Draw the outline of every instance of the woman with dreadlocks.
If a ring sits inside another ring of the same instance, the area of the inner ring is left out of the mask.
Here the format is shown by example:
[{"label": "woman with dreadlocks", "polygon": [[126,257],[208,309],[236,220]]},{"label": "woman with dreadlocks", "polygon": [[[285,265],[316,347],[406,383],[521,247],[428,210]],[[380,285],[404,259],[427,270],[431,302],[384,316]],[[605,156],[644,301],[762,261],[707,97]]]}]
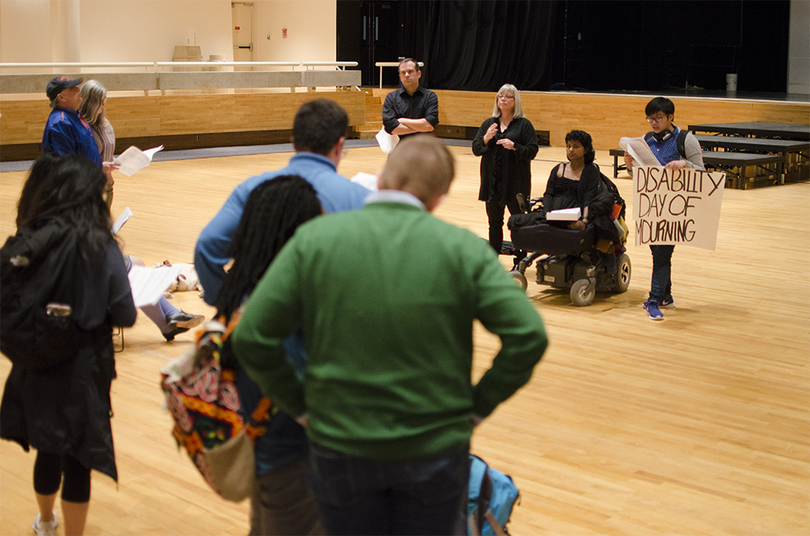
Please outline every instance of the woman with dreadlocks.
[{"label": "woman with dreadlocks", "polygon": [[[281,176],[265,181],[252,191],[245,205],[243,214],[231,244],[229,254],[233,262],[224,279],[216,300],[217,317],[223,317],[226,325],[256,286],[279,251],[292,236],[299,225],[321,214],[322,210],[314,189],[307,181],[297,176]],[[255,483],[251,498],[251,535],[318,535],[325,534],[318,518],[316,502],[306,483],[306,474],[308,467],[308,443],[303,427],[283,412],[278,412],[266,425],[266,433],[257,437],[255,445]],[[262,398],[259,388],[242,370],[237,369],[237,382],[243,419],[249,419],[259,405]],[[301,331],[286,341],[287,354],[303,372],[305,356]],[[223,349],[228,355],[222,356],[236,363],[230,351],[230,345],[226,344]]]}]

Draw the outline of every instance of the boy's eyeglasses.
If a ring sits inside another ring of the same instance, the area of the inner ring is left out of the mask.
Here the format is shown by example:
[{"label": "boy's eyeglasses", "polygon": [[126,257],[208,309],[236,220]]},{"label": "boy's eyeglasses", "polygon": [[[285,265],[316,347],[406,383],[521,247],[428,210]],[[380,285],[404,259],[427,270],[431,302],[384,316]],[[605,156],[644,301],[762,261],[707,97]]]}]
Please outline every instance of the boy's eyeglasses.
[{"label": "boy's eyeglasses", "polygon": [[655,117],[651,116],[646,116],[646,121],[651,124],[654,123],[660,123],[666,120],[668,116],[659,116]]}]

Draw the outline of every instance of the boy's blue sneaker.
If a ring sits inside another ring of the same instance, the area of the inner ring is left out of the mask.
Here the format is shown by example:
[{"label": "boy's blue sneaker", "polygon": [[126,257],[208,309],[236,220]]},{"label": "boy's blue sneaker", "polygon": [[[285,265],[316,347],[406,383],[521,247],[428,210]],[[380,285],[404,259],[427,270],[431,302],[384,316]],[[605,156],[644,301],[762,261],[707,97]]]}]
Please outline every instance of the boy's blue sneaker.
[{"label": "boy's blue sneaker", "polygon": [[667,308],[675,308],[675,303],[673,298],[671,295],[664,297],[659,306],[660,309]]},{"label": "boy's blue sneaker", "polygon": [[665,315],[660,311],[658,303],[654,300],[647,300],[643,305],[648,317],[652,320],[663,320]]}]

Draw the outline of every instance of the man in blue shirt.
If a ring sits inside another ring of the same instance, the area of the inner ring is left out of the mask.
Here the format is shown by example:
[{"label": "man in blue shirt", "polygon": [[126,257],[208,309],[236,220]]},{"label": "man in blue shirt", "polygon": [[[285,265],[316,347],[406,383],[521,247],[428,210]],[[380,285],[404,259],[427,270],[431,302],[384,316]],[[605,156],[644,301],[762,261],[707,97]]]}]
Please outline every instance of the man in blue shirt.
[{"label": "man in blue shirt", "polygon": [[111,162],[103,163],[92,130],[78,111],[79,106],[82,101],[79,86],[83,78],[73,79],[62,75],[51,80],[45,90],[52,109],[47,121],[42,140],[42,147],[45,153],[55,153],[61,156],[73,154],[79,154],[87,157],[106,172],[118,167]]},{"label": "man in blue shirt", "polygon": [[336,171],[341,158],[348,124],[348,114],[338,105],[329,99],[319,99],[303,104],[295,115],[292,135],[295,154],[285,168],[251,177],[236,187],[217,214],[202,231],[197,243],[195,253],[195,267],[204,290],[204,300],[213,306],[221,283],[225,274],[224,267],[229,261],[228,250],[250,192],[259,184],[269,179],[284,175],[298,175],[312,184],[326,213],[331,213],[362,208],[365,197],[369,194],[369,190],[348,180]]},{"label": "man in blue shirt", "polygon": [[[225,273],[224,267],[230,260],[229,251],[232,239],[241,219],[245,204],[251,192],[264,181],[287,175],[298,175],[313,185],[324,211],[330,213],[361,209],[370,191],[337,173],[348,126],[348,115],[339,105],[329,99],[319,99],[303,104],[295,114],[292,139],[296,153],[285,168],[251,177],[236,187],[220,210],[202,231],[195,248],[195,266],[204,291],[204,300],[214,306]],[[255,464],[256,484],[251,499],[251,534],[264,535],[323,534],[314,497],[307,486],[308,452],[307,438],[302,427],[286,414],[279,412],[270,423],[265,434],[257,438],[255,446]],[[249,416],[261,399],[261,392],[256,384],[240,370],[237,381],[243,416]],[[285,346],[289,355],[299,369],[303,370],[305,355],[301,331],[287,339]]]}]

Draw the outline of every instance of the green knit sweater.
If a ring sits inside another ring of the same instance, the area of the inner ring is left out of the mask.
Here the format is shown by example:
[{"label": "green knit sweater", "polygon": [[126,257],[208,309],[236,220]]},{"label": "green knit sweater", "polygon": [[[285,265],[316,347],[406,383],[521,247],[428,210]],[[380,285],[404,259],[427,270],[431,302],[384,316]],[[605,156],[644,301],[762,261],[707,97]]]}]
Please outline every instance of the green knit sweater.
[{"label": "green knit sweater", "polygon": [[[418,207],[398,202],[373,202],[359,211],[322,216],[300,227],[269,268],[250,298],[232,339],[235,354],[247,372],[280,407],[292,416],[309,415],[308,437],[317,444],[355,456],[379,459],[397,459],[435,455],[468,445],[472,430],[472,413],[484,417],[529,380],[548,343],[541,318],[518,285],[513,282],[483,238],[439,220]],[[475,318],[501,338],[503,346],[487,373],[474,387],[471,383],[472,333]],[[286,335],[302,325],[309,356],[304,379],[297,375],[283,353]]]}]

